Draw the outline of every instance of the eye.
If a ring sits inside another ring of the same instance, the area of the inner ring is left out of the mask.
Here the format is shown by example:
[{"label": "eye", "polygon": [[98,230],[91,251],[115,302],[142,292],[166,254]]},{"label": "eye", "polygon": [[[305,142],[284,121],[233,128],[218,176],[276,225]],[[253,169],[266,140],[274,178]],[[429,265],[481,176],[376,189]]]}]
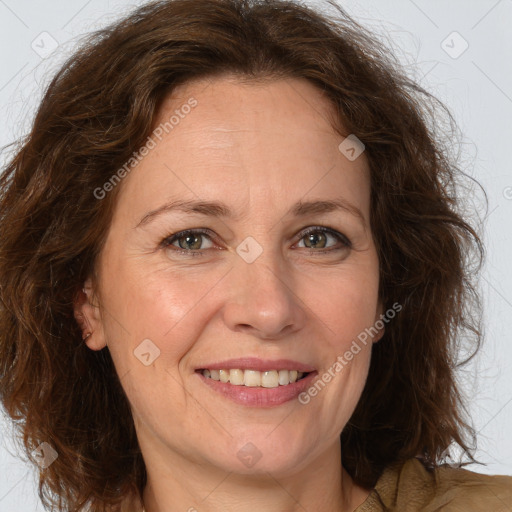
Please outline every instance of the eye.
[{"label": "eye", "polygon": [[[303,240],[305,241],[302,247],[309,248],[317,248],[321,250],[315,250],[312,252],[320,253],[324,253],[342,249],[351,248],[351,243],[349,239],[342,234],[332,229],[320,226],[309,228],[301,233],[301,238],[299,243]],[[339,243],[341,243],[341,247],[334,247],[329,248],[327,245],[329,237],[332,238]]]},{"label": "eye", "polygon": [[[202,256],[204,250],[213,248],[212,238],[214,237],[213,232],[207,229],[190,229],[167,236],[161,243],[161,247],[166,248],[175,247],[174,251],[180,254],[193,257],[198,256]],[[305,239],[305,244],[300,248],[312,249],[311,252],[320,254],[347,249],[352,247],[350,240],[342,234],[332,229],[321,226],[308,228],[308,229],[300,233],[300,242]],[[339,247],[327,245],[330,237],[338,242]],[[209,240],[208,244],[204,245],[204,239]]]},{"label": "eye", "polygon": [[[211,241],[211,237],[208,230],[200,229],[189,229],[166,237],[160,244],[164,247],[175,246],[178,253],[195,256],[202,254],[198,251],[201,249],[208,249],[212,247]],[[205,238],[210,239],[210,246],[204,247],[202,240]]]}]

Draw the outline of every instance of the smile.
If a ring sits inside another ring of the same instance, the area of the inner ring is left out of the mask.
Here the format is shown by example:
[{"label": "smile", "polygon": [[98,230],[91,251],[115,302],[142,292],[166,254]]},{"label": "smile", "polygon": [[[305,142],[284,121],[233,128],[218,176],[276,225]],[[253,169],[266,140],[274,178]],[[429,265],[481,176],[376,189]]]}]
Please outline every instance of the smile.
[{"label": "smile", "polygon": [[237,386],[258,387],[269,388],[276,388],[280,386],[285,386],[295,382],[305,377],[309,373],[296,370],[286,370],[288,369],[261,371],[246,369],[247,370],[237,369],[202,369],[201,372],[204,377],[217,381],[231,384]]},{"label": "smile", "polygon": [[216,393],[236,403],[244,406],[270,408],[295,400],[299,394],[309,387],[318,373],[317,371],[301,372],[294,370],[275,370],[259,371],[248,369],[244,370],[238,369],[221,370],[209,369],[198,369],[195,373],[203,383]]}]

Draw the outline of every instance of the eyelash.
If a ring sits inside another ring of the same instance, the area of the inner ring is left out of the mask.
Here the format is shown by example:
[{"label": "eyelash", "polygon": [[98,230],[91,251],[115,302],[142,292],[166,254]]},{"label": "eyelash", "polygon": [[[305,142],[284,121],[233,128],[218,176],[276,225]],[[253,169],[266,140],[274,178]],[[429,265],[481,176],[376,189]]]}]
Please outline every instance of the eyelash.
[{"label": "eyelash", "polygon": [[[211,231],[207,229],[188,229],[168,236],[161,241],[161,247],[166,248],[172,246],[174,247],[173,251],[183,255],[195,257],[203,255],[204,250],[200,250],[194,251],[190,250],[186,250],[173,246],[173,242],[188,235],[197,235],[195,234],[205,235],[212,240],[213,236]],[[348,248],[352,248],[352,243],[346,236],[332,229],[321,226],[315,226],[305,230],[300,233],[299,241],[301,240],[311,233],[319,232],[326,233],[331,235],[344,245],[343,247],[320,250],[316,250],[312,249],[312,252],[319,254],[323,254],[337,251]]]}]

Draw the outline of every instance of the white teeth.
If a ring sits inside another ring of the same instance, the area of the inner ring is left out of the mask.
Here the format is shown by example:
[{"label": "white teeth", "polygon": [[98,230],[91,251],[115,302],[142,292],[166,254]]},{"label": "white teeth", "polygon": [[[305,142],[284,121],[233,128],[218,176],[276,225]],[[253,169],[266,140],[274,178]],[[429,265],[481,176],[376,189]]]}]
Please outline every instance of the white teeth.
[{"label": "white teeth", "polygon": [[244,373],[244,385],[250,387],[262,386],[261,385],[261,372],[252,370],[245,370]]},{"label": "white teeth", "polygon": [[231,369],[230,372],[229,377],[229,381],[231,384],[238,385],[243,385],[244,383],[244,373],[242,370],[238,369]]},{"label": "white teeth", "polygon": [[272,370],[261,372],[254,370],[244,370],[238,369],[222,370],[212,370],[206,369],[201,372],[205,377],[222,382],[240,386],[244,385],[248,387],[256,387],[275,388],[281,385],[286,385],[295,382],[303,377],[304,373],[296,370]]},{"label": "white teeth", "polygon": [[289,371],[287,370],[281,370],[278,372],[278,376],[279,384],[281,385],[285,385],[289,383]]},{"label": "white teeth", "polygon": [[269,388],[274,388],[279,386],[279,383],[278,372],[274,370],[270,371],[267,371],[262,373],[261,378],[261,383],[262,387]]}]

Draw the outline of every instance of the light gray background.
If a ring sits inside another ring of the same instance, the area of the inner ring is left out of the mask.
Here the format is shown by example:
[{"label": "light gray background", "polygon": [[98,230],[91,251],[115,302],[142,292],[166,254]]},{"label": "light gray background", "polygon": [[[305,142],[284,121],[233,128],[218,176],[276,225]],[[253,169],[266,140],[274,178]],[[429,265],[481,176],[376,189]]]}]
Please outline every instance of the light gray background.
[{"label": "light gray background", "polygon": [[[508,321],[512,316],[512,272],[510,264],[512,253],[512,163],[509,155],[512,142],[512,38],[510,34],[512,23],[512,0],[412,0],[366,1],[338,0],[361,23],[388,35],[401,59],[420,82],[450,107],[465,137],[463,148],[465,161],[470,163],[470,171],[484,186],[488,194],[489,206],[485,227],[485,240],[488,256],[481,283],[485,309],[485,343],[479,355],[460,376],[468,397],[475,427],[479,434],[477,458],[487,466],[469,466],[475,471],[492,474],[512,474],[512,441],[509,434],[512,421],[512,338]],[[141,2],[93,0],[53,0],[49,2],[37,2],[33,0],[0,0],[0,146],[4,146],[28,131],[32,114],[45,86],[64,58],[70,54],[81,35],[104,26]],[[37,472],[16,458],[8,424],[0,418],[2,437],[0,444],[0,511],[43,511],[36,492]],[[47,58],[43,52],[53,50],[52,43],[57,47]],[[465,42],[470,46],[462,54]],[[455,31],[461,35],[451,35]]]}]

